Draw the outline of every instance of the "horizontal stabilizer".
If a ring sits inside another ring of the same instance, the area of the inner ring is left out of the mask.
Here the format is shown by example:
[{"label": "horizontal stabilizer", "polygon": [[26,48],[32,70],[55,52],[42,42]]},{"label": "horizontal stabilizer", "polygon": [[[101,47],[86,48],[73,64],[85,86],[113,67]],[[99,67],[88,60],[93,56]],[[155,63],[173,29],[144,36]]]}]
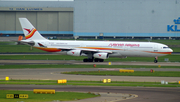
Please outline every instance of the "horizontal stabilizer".
[{"label": "horizontal stabilizer", "polygon": [[32,46],[36,45],[35,44],[35,42],[34,41],[26,40],[22,40],[18,41],[15,41],[19,43],[17,44],[24,44]]}]

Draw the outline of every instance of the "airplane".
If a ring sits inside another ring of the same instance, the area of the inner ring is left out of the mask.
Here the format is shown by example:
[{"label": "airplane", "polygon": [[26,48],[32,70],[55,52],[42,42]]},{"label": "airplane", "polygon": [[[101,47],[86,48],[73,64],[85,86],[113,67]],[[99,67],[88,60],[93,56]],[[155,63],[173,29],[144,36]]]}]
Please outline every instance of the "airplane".
[{"label": "airplane", "polygon": [[22,38],[19,39],[19,42],[22,43],[27,44],[36,48],[42,50],[49,52],[54,52],[61,53],[74,56],[87,56],[87,58],[83,59],[83,62],[102,62],[110,57],[119,57],[126,58],[127,56],[134,57],[154,57],[154,63],[158,63],[158,57],[170,54],[174,51],[166,45],[164,44],[152,42],[139,42],[119,41],[87,41],[67,40],[49,40],[43,37],[29,21],[27,18],[19,18],[20,23],[25,36],[26,40],[22,40]]}]

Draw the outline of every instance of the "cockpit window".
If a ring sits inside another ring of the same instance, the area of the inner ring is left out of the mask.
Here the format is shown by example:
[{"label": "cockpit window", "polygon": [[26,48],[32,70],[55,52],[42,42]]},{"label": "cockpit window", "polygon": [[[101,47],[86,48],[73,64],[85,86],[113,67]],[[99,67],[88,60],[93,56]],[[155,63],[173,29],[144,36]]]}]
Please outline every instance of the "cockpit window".
[{"label": "cockpit window", "polygon": [[169,47],[163,47],[163,49],[169,49]]}]

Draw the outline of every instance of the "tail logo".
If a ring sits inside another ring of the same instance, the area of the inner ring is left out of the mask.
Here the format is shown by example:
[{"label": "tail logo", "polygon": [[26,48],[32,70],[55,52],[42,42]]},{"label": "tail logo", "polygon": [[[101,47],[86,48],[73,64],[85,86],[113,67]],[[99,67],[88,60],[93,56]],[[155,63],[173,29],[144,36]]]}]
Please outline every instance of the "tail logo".
[{"label": "tail logo", "polygon": [[32,37],[37,30],[34,28],[30,29],[32,30],[24,28],[22,28],[28,32],[28,34],[26,34],[25,38],[28,39]]}]

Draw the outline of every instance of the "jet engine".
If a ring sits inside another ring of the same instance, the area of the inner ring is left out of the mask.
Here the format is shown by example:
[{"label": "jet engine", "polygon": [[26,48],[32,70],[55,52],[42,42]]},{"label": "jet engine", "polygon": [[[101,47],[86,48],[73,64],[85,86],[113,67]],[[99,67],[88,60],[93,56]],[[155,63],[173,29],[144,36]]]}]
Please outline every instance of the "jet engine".
[{"label": "jet engine", "polygon": [[105,59],[109,58],[109,57],[108,53],[95,53],[93,56],[93,57],[101,59]]},{"label": "jet engine", "polygon": [[77,56],[81,56],[82,53],[81,50],[69,50],[71,51],[67,51],[67,55]]}]

